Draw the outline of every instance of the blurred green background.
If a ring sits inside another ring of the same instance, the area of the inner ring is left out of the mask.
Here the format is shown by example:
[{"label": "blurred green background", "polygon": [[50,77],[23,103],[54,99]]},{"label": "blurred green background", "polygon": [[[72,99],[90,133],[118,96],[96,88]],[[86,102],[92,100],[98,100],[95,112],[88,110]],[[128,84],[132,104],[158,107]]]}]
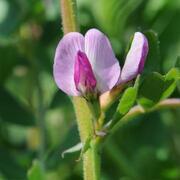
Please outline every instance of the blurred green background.
[{"label": "blurred green background", "polygon": [[[69,180],[82,179],[81,163],[74,161],[79,158],[79,153],[67,155],[62,159],[61,154],[64,150],[74,145],[79,142],[79,138],[75,121],[75,117],[72,104],[69,98],[57,88],[53,80],[52,70],[54,54],[57,43],[63,35],[62,31],[59,6],[59,0],[0,0],[0,180],[28,180],[27,173],[30,180]],[[141,31],[151,35],[152,39],[149,57],[145,67],[145,72],[154,71],[165,73],[175,64],[177,58],[180,54],[180,0],[77,0],[78,6],[78,16],[81,32],[85,33],[90,28],[95,27],[107,34],[111,41],[114,49],[122,66],[128,43],[131,37],[135,31]],[[180,179],[180,109],[172,110],[168,109],[157,112],[150,113],[136,118],[132,122],[121,128],[105,146],[103,150],[102,159],[102,180],[125,180],[132,179],[153,180],[176,180]],[[180,86],[175,91],[172,96],[179,97],[180,93]],[[42,164],[45,172],[41,171],[42,167]]]}]

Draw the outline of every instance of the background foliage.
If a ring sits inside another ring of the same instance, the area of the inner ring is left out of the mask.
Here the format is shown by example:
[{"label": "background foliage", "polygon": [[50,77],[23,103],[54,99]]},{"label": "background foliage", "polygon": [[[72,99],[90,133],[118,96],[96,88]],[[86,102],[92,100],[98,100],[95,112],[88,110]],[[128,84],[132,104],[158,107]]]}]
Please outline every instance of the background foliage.
[{"label": "background foliage", "polygon": [[[61,20],[59,16],[59,0],[0,0],[0,179],[5,180],[41,180],[39,179],[55,180],[82,179],[81,168],[81,164],[74,161],[80,157],[78,153],[67,155],[62,159],[61,154],[64,150],[79,142],[79,138],[75,121],[75,117],[70,99],[57,88],[53,80],[52,71],[54,52],[57,44],[62,36]],[[144,75],[154,70],[165,75],[172,67],[180,65],[176,61],[180,55],[180,0],[78,0],[79,17],[81,32],[85,33],[90,28],[94,27],[98,28],[107,34],[111,40],[114,49],[122,66],[130,38],[135,31],[141,31],[147,34],[150,45],[150,51],[145,68]],[[102,176],[102,180],[119,179],[135,179],[134,177],[147,180],[162,179],[169,180],[180,179],[180,113],[179,109],[173,110],[168,109],[146,114],[136,118],[127,125],[121,128],[108,142],[104,148],[102,164],[103,169]],[[147,83],[166,81],[161,78],[157,80],[157,73],[147,79]],[[172,97],[179,97],[180,93],[180,82],[178,88],[173,92]],[[171,94],[171,89],[164,94],[160,91],[157,98],[161,98]],[[145,99],[139,98],[140,103],[146,106],[147,102],[143,104]],[[152,100],[148,93],[144,96]],[[153,103],[159,100],[154,96]],[[152,91],[157,92],[152,86]],[[148,107],[152,104],[148,101]]]}]

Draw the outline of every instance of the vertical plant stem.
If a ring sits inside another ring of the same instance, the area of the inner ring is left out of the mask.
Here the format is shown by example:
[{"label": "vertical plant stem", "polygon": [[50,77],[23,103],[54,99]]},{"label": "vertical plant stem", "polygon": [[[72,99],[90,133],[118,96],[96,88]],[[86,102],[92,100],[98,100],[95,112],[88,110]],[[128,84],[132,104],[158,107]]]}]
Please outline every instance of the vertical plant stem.
[{"label": "vertical plant stem", "polygon": [[[83,98],[78,97],[74,97],[73,100],[74,107],[75,109],[78,126],[79,131],[81,140],[82,143],[86,143],[85,142],[89,137],[93,137],[94,136],[94,132],[92,120],[92,116],[90,111],[86,102]],[[84,180],[99,180],[100,178],[100,167],[99,142],[96,138],[93,138],[93,139],[90,144],[90,147],[83,156],[83,172]]]},{"label": "vertical plant stem", "polygon": [[82,144],[83,143],[85,143],[85,142],[88,138],[93,136],[94,132],[92,119],[92,115],[86,102],[84,98],[78,97],[73,97],[73,99],[72,99],[76,115],[77,125],[78,123],[78,128]]},{"label": "vertical plant stem", "polygon": [[83,161],[84,178],[86,180],[99,180],[100,178],[100,160],[99,147],[99,143],[95,140],[93,140],[90,145],[91,146],[89,150],[84,154]]},{"label": "vertical plant stem", "polygon": [[72,32],[80,30],[78,28],[77,18],[76,9],[76,0],[60,0],[61,12],[62,22],[64,35],[65,34],[69,32]]},{"label": "vertical plant stem", "polygon": [[[83,168],[84,180],[99,180],[100,178],[100,164],[99,147],[99,143],[94,136],[94,129],[92,119],[92,115],[86,102],[84,98],[78,97],[73,97],[72,100],[74,106],[80,137],[82,143],[85,143],[88,138],[90,137],[94,137],[90,144],[90,148],[87,151],[83,156]],[[77,17],[76,14],[76,1],[74,0],[60,0],[62,21],[64,34],[68,33],[69,32],[78,31]]]}]

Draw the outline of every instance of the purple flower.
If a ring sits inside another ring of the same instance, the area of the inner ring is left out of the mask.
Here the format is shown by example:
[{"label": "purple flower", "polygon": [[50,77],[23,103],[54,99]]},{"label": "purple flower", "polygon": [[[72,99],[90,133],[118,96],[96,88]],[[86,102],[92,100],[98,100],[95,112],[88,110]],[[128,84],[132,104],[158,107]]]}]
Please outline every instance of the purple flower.
[{"label": "purple flower", "polygon": [[84,36],[77,32],[72,32],[65,35],[59,43],[56,51],[54,63],[54,76],[56,83],[60,89],[69,95],[74,96],[85,96],[92,94],[101,94],[112,89],[117,82],[120,74],[120,67],[118,62],[113,52],[112,48],[108,39],[105,35],[98,30],[94,29],[90,29]]},{"label": "purple flower", "polygon": [[54,62],[54,76],[56,83],[60,89],[69,95],[74,96],[79,96],[90,97],[99,94],[101,94],[112,89],[115,85],[125,83],[135,78],[138,74],[142,72],[148,51],[148,44],[147,40],[143,34],[139,32],[136,32],[133,39],[131,47],[129,51],[123,68],[121,73],[120,67],[118,61],[115,56],[110,43],[107,37],[103,33],[96,29],[91,29],[84,36],[77,32],[72,32],[65,35],[59,43],[57,47]]},{"label": "purple flower", "polygon": [[143,71],[145,62],[148,52],[148,42],[146,38],[142,33],[138,32],[137,31],[134,35],[134,37],[129,51],[126,57],[125,62],[125,63],[121,72],[120,79],[119,77],[118,84],[121,84],[129,81],[136,77],[139,74]]},{"label": "purple flower", "polygon": [[96,80],[95,76],[94,76],[92,68],[90,63],[85,53],[79,50],[77,53],[75,60],[74,71],[74,79],[75,85],[77,90],[83,94],[92,94],[95,90],[97,81]]}]

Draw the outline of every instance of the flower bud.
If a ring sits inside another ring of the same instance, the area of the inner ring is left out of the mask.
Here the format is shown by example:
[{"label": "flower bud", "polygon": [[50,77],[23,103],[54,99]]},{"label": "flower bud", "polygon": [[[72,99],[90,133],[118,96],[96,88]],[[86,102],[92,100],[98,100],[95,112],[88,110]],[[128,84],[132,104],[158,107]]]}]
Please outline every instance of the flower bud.
[{"label": "flower bud", "polygon": [[76,57],[75,57],[74,74],[74,80],[76,88],[79,92],[80,92],[86,97],[92,94],[95,94],[96,92],[96,79],[93,73],[93,71],[90,63],[85,53],[80,51],[78,51]]}]

